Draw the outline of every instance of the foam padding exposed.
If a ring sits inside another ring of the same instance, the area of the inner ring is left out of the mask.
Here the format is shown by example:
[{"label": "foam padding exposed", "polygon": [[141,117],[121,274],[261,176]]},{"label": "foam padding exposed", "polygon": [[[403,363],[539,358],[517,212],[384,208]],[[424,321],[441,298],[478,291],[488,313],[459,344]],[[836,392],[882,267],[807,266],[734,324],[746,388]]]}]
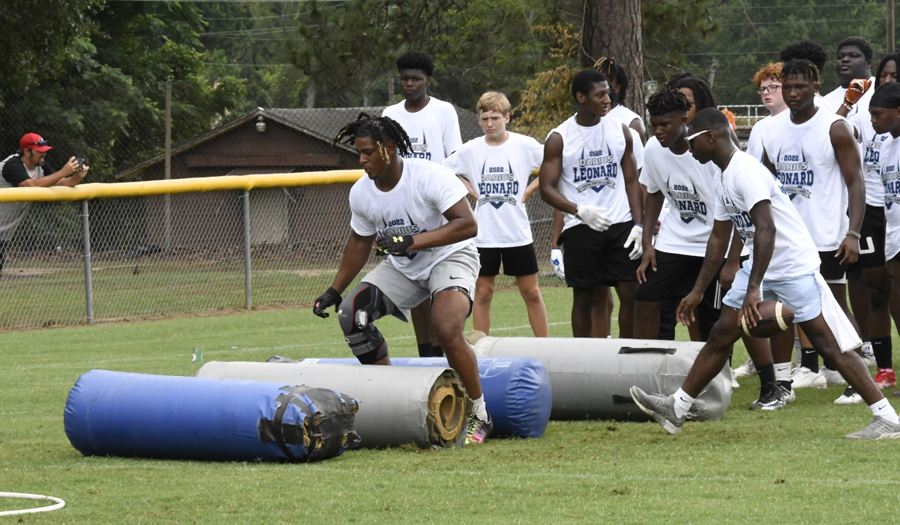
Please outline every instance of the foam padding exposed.
[{"label": "foam padding exposed", "polygon": [[466,416],[472,408],[464,387],[454,370],[444,367],[422,368],[304,363],[214,362],[208,362],[199,369],[197,376],[288,383],[297,383],[325,388],[334,388],[347,393],[360,401],[360,408],[355,420],[355,428],[361,439],[363,447],[385,447],[413,443],[422,448],[463,446],[465,439]]},{"label": "foam padding exposed", "polygon": [[304,461],[328,459],[358,445],[359,439],[354,430],[354,422],[358,404],[352,397],[334,391],[280,383],[150,375],[94,370],[81,376],[69,393],[64,414],[65,431],[73,446],[83,454],[176,459],[250,461]]},{"label": "foam padding exposed", "polygon": [[[487,408],[494,425],[492,437],[510,436],[523,437],[541,437],[549,420],[552,404],[552,393],[549,374],[541,362],[532,358],[500,357],[498,358],[478,358],[478,367]],[[444,358],[402,358],[392,357],[391,362],[394,366],[407,367],[448,367],[448,361]],[[355,358],[341,359],[309,358],[301,362],[309,363],[359,364]]]}]

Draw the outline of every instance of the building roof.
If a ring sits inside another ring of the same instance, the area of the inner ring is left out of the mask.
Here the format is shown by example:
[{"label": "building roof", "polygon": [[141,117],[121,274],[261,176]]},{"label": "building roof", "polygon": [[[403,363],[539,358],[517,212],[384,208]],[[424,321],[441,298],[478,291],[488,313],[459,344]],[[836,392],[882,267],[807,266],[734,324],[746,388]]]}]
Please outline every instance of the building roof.
[{"label": "building roof", "polygon": [[[171,155],[174,157],[236,128],[255,121],[260,117],[276,122],[300,132],[330,143],[339,130],[347,123],[355,119],[362,111],[372,115],[380,115],[386,106],[373,106],[367,107],[333,108],[259,108],[236,119],[221,125],[201,135],[172,147]],[[483,134],[478,124],[476,114],[455,106],[459,119],[463,143]],[[121,179],[138,173],[165,160],[165,154],[160,154],[117,174],[114,179]],[[338,147],[355,153],[354,149],[341,143]]]}]

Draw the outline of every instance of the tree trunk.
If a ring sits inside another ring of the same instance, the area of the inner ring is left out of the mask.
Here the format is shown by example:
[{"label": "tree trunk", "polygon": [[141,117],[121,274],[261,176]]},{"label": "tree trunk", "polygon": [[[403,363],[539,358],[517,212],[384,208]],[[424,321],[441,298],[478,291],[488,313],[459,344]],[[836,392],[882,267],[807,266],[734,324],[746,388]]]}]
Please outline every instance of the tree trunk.
[{"label": "tree trunk", "polygon": [[624,68],[628,79],[628,89],[625,99],[618,102],[644,116],[643,77],[643,58],[641,24],[641,0],[584,0],[584,18],[583,22],[581,60],[584,67],[591,67],[601,57],[612,57],[616,64]]}]

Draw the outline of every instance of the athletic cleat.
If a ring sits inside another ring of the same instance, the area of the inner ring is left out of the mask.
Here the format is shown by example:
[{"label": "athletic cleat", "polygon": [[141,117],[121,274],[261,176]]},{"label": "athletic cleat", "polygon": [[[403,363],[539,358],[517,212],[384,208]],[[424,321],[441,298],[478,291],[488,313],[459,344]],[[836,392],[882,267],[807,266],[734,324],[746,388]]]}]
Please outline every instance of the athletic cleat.
[{"label": "athletic cleat", "polygon": [[783,408],[786,404],[785,395],[784,391],[774,383],[767,383],[760,388],[761,393],[759,399],[750,405],[749,410],[766,410],[771,411]]},{"label": "athletic cleat", "polygon": [[473,413],[469,418],[467,426],[465,445],[473,445],[483,443],[489,436],[493,429],[493,424],[489,414],[488,415],[488,421],[482,421],[478,416]]},{"label": "athletic cleat", "polygon": [[843,436],[849,439],[891,439],[900,438],[900,424],[896,424],[889,421],[880,416],[874,416],[873,420],[867,427],[857,432]]},{"label": "athletic cleat", "polygon": [[678,434],[682,429],[685,419],[684,417],[676,418],[674,408],[674,396],[665,396],[658,394],[648,394],[635,385],[630,388],[631,396],[639,408],[645,413],[650,416],[668,432],[671,434]]},{"label": "athletic cleat", "polygon": [[737,378],[748,376],[756,375],[758,373],[752,359],[748,359],[745,363],[734,369],[734,373]]},{"label": "athletic cleat", "polygon": [[844,405],[851,404],[855,404],[863,402],[861,395],[853,388],[848,386],[842,395],[834,401],[834,404]]},{"label": "athletic cleat", "polygon": [[731,381],[732,387],[733,389],[741,387],[737,381],[736,374],[734,370],[732,370],[731,373]]},{"label": "athletic cleat", "polygon": [[808,368],[804,367],[800,367],[795,369],[792,375],[792,387],[793,389],[814,387],[815,388],[823,389],[827,387],[827,381],[824,375],[820,372],[814,372]]},{"label": "athletic cleat", "polygon": [[897,386],[895,371],[891,368],[879,368],[875,378],[875,382],[879,389],[891,388]]},{"label": "athletic cleat", "polygon": [[820,368],[820,373],[824,376],[826,380],[827,386],[841,385],[845,385],[848,383],[837,370],[833,370],[826,367]]},{"label": "athletic cleat", "polygon": [[876,361],[871,343],[864,343],[861,352],[861,356],[867,366],[878,366]]},{"label": "athletic cleat", "polygon": [[792,402],[796,401],[796,394],[792,388],[788,388],[778,383],[778,387],[782,393],[782,398],[784,399],[785,405]]}]

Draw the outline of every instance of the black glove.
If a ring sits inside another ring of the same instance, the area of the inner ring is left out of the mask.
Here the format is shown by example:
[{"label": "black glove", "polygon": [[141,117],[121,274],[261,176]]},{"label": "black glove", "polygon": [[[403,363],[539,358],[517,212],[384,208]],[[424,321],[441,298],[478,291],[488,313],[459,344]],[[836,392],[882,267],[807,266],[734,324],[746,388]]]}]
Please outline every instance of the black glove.
[{"label": "black glove", "polygon": [[406,250],[414,243],[412,235],[386,235],[388,236],[377,237],[377,243],[378,247],[390,254],[395,255],[406,255]]},{"label": "black glove", "polygon": [[335,305],[335,311],[337,311],[337,307],[341,304],[342,300],[340,294],[332,287],[328,287],[330,288],[316,300],[313,310],[314,314],[322,318],[326,318],[330,315],[324,311],[330,306]]}]

